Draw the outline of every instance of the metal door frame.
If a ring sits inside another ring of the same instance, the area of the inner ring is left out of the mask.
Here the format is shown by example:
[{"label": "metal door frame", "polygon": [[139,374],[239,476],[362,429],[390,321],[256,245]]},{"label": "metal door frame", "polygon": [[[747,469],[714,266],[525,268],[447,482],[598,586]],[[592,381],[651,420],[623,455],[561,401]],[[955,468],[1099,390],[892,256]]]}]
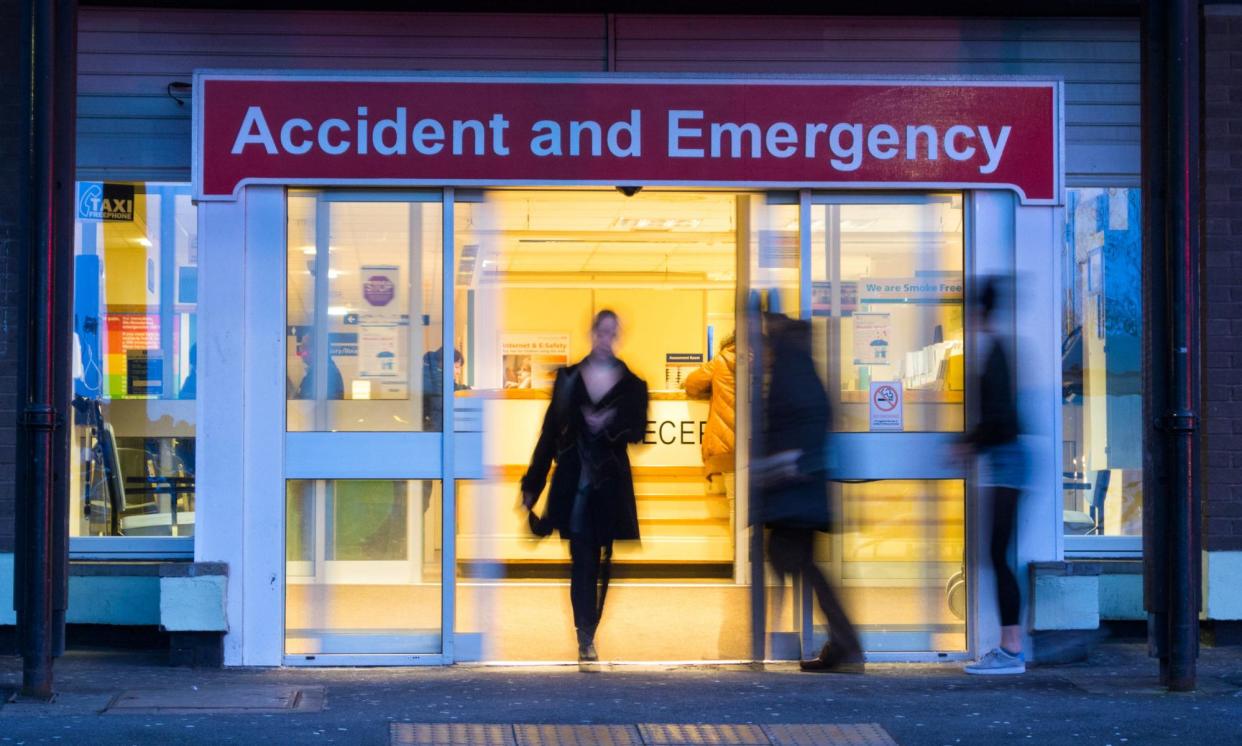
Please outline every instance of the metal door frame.
[{"label": "metal door frame", "polygon": [[[977,544],[974,527],[971,471],[937,460],[931,456],[878,469],[876,460],[849,458],[841,454],[853,451],[865,453],[892,448],[900,443],[907,454],[931,454],[946,448],[958,434],[953,432],[868,433],[851,432],[834,434],[833,445],[839,464],[861,464],[863,470],[839,476],[857,479],[961,480],[964,484],[965,514],[963,564],[968,570],[968,611],[964,622],[966,626],[966,651],[873,651],[866,654],[868,661],[943,661],[968,659],[974,649],[975,612],[979,591],[975,573],[969,572],[972,550]],[[812,317],[812,281],[813,277],[812,212],[817,208],[856,204],[926,204],[938,198],[931,193],[857,192],[845,193],[803,191],[801,197],[801,317],[808,322]],[[801,578],[795,593],[796,627],[804,656],[814,651],[814,598],[808,583]],[[964,291],[969,292],[976,250],[970,224],[971,201],[969,192],[953,192],[963,199],[963,253]],[[964,329],[967,376],[974,356],[972,331],[968,327]],[[833,566],[839,568],[842,562],[840,537],[835,534],[832,538]],[[839,261],[827,255],[830,282],[839,282]],[[970,423],[973,406],[968,398],[964,403],[964,421]],[[837,228],[826,221],[825,232],[830,235]],[[834,307],[831,318],[840,319],[840,310]],[[835,515],[841,515],[841,505],[834,505]],[[831,370],[827,386],[834,386]],[[834,306],[840,301],[833,295]]]}]

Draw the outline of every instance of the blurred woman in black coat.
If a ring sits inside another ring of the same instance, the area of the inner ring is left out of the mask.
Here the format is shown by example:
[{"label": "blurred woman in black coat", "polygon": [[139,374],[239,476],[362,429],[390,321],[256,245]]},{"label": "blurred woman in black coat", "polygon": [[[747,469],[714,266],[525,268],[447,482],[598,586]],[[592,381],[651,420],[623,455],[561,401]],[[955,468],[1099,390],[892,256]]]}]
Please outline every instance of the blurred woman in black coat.
[{"label": "blurred woman in black coat", "polygon": [[[531,530],[544,536],[555,529],[571,543],[571,597],[580,661],[596,661],[594,637],[606,596],[614,540],[639,540],[637,512],[627,446],[641,441],[647,425],[648,392],[646,383],[632,372],[612,352],[619,329],[616,313],[605,309],[596,315],[591,328],[592,352],[580,362],[557,371],[552,396],[530,466],[520,482],[524,505],[531,510]],[[532,511],[545,485],[553,459],[557,464],[542,519]]]},{"label": "blurred woman in black coat", "polygon": [[862,672],[863,662],[861,643],[836,593],[813,560],[814,532],[826,532],[833,528],[828,504],[826,451],[830,420],[829,399],[812,361],[810,350],[810,327],[807,323],[772,314],[768,319],[770,375],[764,409],[763,458],[755,465],[758,490],[758,520],[768,531],[768,560],[780,576],[801,574],[809,579],[828,623],[829,639],[817,658],[800,663],[804,671]]}]

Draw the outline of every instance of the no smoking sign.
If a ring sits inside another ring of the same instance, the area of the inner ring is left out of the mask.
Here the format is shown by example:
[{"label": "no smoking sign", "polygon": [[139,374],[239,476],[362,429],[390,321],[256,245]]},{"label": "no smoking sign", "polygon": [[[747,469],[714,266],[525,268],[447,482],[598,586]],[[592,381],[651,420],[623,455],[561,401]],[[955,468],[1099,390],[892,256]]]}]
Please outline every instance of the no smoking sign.
[{"label": "no smoking sign", "polygon": [[870,431],[876,432],[895,431],[903,431],[903,388],[901,382],[883,381],[872,381],[870,387],[869,407],[870,413]]}]

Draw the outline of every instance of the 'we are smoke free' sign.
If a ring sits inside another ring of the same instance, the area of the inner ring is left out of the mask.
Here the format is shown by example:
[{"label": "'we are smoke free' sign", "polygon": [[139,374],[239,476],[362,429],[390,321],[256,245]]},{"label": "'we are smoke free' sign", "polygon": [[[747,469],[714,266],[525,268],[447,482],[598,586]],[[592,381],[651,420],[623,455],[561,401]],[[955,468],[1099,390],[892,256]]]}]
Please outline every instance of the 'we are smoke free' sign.
[{"label": "'we are smoke free' sign", "polygon": [[760,187],[843,187],[999,188],[1015,190],[1026,204],[1056,204],[1060,198],[1060,83],[1032,81],[829,81],[702,77],[391,77],[231,75],[200,73],[195,77],[195,194],[198,199],[233,199],[245,183],[369,185],[631,184]]}]

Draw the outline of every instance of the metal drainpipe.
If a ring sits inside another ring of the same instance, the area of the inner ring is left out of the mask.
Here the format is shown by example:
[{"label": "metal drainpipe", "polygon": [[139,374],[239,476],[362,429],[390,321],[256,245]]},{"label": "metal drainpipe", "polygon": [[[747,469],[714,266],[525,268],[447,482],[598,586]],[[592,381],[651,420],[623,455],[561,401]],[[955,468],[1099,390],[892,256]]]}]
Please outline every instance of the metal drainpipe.
[{"label": "metal drainpipe", "polygon": [[26,269],[28,280],[25,357],[27,390],[21,419],[23,448],[18,455],[20,481],[17,487],[23,522],[18,531],[23,572],[19,579],[19,635],[23,666],[22,695],[48,700],[53,694],[53,600],[52,491],[54,439],[58,416],[54,406],[50,369],[53,343],[51,318],[54,293],[53,258],[55,250],[54,215],[55,195],[54,170],[55,134],[54,130],[55,10],[52,0],[40,0],[31,6],[32,84],[30,127],[32,158],[30,213],[31,243]]},{"label": "metal drainpipe", "polygon": [[1167,240],[1171,322],[1169,327],[1171,376],[1166,426],[1169,432],[1171,488],[1168,513],[1169,541],[1169,657],[1168,686],[1171,691],[1190,691],[1195,688],[1199,625],[1200,529],[1200,441],[1198,408],[1200,396],[1200,307],[1199,298],[1201,181],[1200,176],[1200,9],[1198,0],[1174,0],[1167,5],[1166,27],[1168,36],[1168,159]]},{"label": "metal drainpipe", "polygon": [[30,241],[24,269],[27,274],[25,334],[23,349],[25,375],[18,456],[19,540],[16,605],[19,617],[19,643],[23,660],[22,695],[47,701],[53,696],[53,658],[63,650],[66,599],[68,442],[64,410],[68,402],[71,339],[69,333],[74,193],[74,66],[75,34],[76,3],[65,0],[40,0],[31,5],[27,18],[31,48],[29,139],[30,155],[28,214]]},{"label": "metal drainpipe", "polygon": [[1143,516],[1144,605],[1148,613],[1149,654],[1158,659],[1161,683],[1167,683],[1168,669],[1167,527],[1166,506],[1169,484],[1162,415],[1167,411],[1168,369],[1166,352],[1169,348],[1166,301],[1165,203],[1166,175],[1166,109],[1167,93],[1165,51],[1166,40],[1161,0],[1144,0],[1141,22],[1142,138],[1142,179],[1141,186],[1144,323],[1143,369],[1144,385]]}]

